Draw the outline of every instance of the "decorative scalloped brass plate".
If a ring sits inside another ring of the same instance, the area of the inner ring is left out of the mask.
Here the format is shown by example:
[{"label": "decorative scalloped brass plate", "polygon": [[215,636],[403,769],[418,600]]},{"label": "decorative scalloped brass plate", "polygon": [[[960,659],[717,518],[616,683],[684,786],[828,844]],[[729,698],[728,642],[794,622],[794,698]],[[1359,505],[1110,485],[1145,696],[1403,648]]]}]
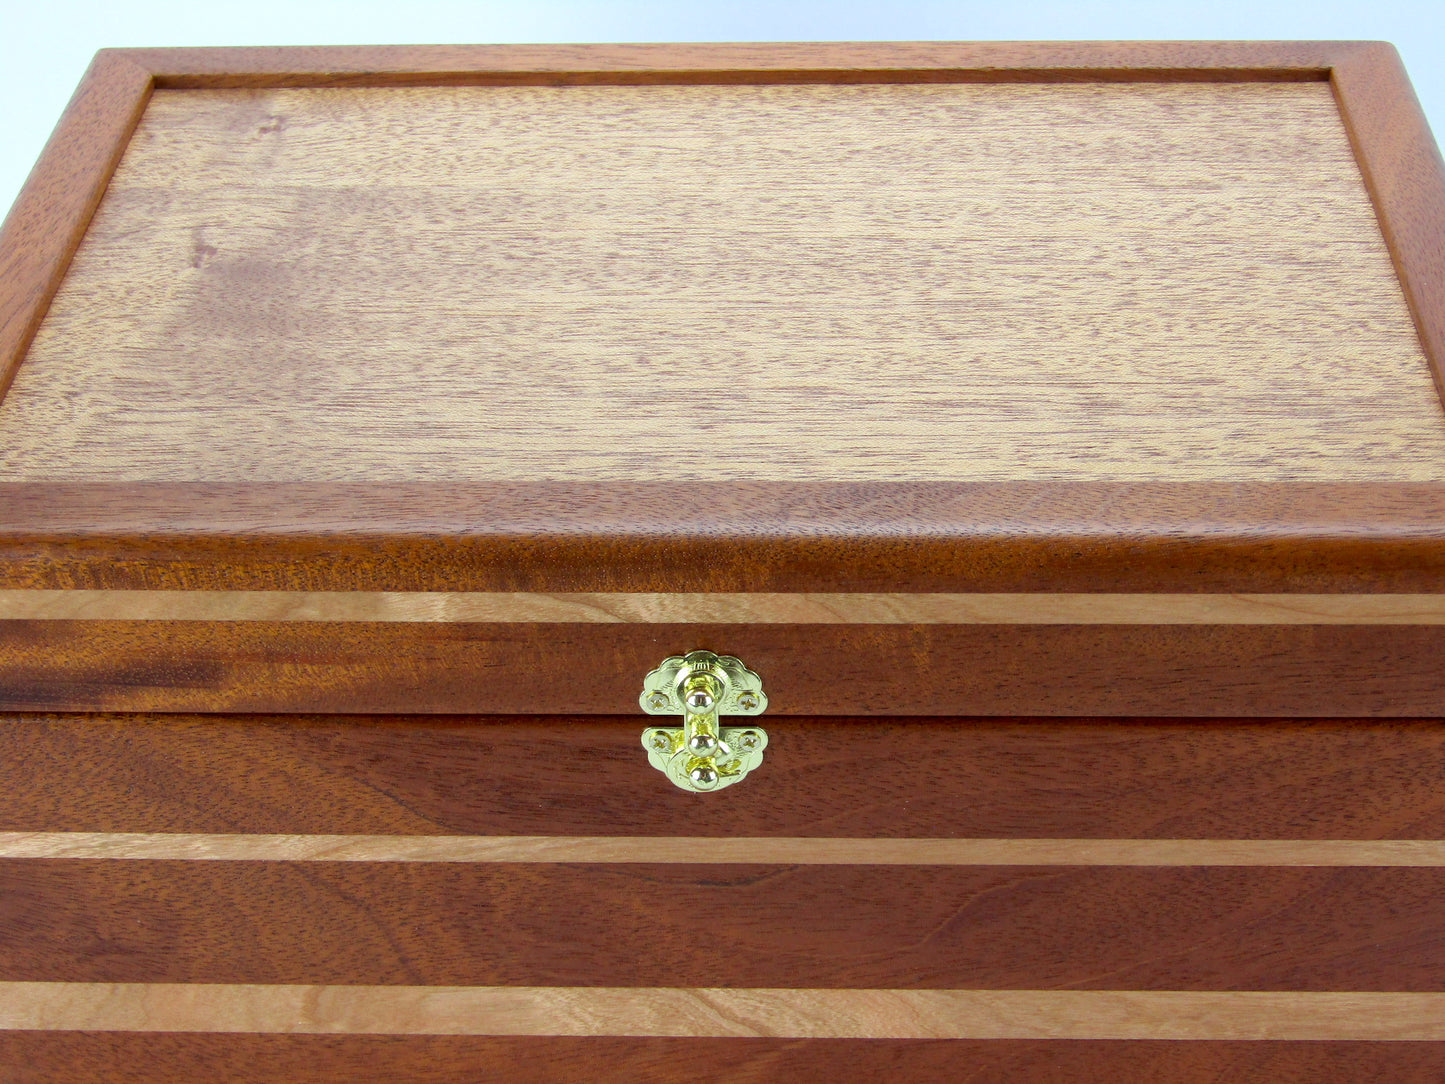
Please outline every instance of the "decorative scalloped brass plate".
[{"label": "decorative scalloped brass plate", "polygon": [[683,656],[669,657],[646,677],[639,704],[648,715],[683,715],[682,727],[650,727],[643,732],[642,741],[652,765],[683,789],[699,793],[718,790],[738,782],[760,764],[768,741],[766,733],[759,727],[720,727],[720,715],[756,716],[768,707],[759,677],[733,656],[720,656],[710,651],[695,651]]}]

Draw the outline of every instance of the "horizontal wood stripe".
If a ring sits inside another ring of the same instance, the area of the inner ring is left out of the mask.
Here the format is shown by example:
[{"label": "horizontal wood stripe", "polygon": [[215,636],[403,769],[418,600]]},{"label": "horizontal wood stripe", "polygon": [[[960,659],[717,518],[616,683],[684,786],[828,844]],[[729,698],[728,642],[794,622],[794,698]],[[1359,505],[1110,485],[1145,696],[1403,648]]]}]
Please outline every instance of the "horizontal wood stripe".
[{"label": "horizontal wood stripe", "polygon": [[0,590],[0,620],[101,620],[496,623],[500,622],[864,624],[1445,624],[1445,594],[1322,594],[818,593],[628,593],[243,591],[24,590]]},{"label": "horizontal wood stripe", "polygon": [[872,839],[758,837],[514,837],[201,834],[164,833],[0,832],[0,858],[312,862],[605,863],[845,865],[1334,866],[1421,867],[1445,866],[1445,840],[1370,840]]},{"label": "horizontal wood stripe", "polygon": [[0,715],[0,830],[13,832],[236,833],[275,835],[651,836],[678,831],[709,837],[1445,840],[1445,720],[1169,720],[764,718],[771,742],[764,765],[745,783],[716,796],[727,815],[698,817],[699,798],[675,789],[649,766],[639,742],[643,716],[392,716]]},{"label": "horizontal wood stripe", "polygon": [[1445,913],[1445,869],[1367,868],[852,865],[79,861],[68,859],[0,859],[0,980],[24,981],[617,986],[663,986],[689,980],[721,986],[1214,990],[1445,991],[1445,945],[1438,936]]},{"label": "horizontal wood stripe", "polygon": [[720,989],[397,987],[237,985],[5,983],[0,984],[0,1028],[32,1030],[305,1033],[660,1036],[716,1037],[1265,1040],[1445,1040],[1445,994],[1218,992]]},{"label": "horizontal wood stripe", "polygon": [[534,480],[524,486],[485,482],[232,484],[0,483],[0,586],[19,589],[336,590],[455,592],[835,592],[841,583],[858,592],[1050,592],[1441,593],[1445,588],[1445,486],[1437,483],[827,483],[740,481],[721,487],[684,487],[668,481],[610,484]]},{"label": "horizontal wood stripe", "polygon": [[555,1084],[559,1081],[585,1081],[589,1084],[696,1084],[703,1066],[710,1078],[736,1084],[834,1084],[838,1081],[886,1080],[893,1084],[933,1084],[956,1079],[964,1066],[969,1084],[1018,1084],[1022,1081],[1167,1081],[1171,1084],[1217,1084],[1221,1081],[1267,1081],[1271,1084],[1318,1084],[1322,1081],[1387,1081],[1391,1084],[1437,1084],[1445,1075],[1445,1042],[1291,1041],[994,1039],[960,1040],[502,1036],[18,1031],[0,1031],[0,1073],[8,1084],[197,1084],[355,1084],[360,1080],[405,1080],[414,1084],[468,1084],[496,1080],[514,1084]]},{"label": "horizontal wood stripe", "polygon": [[[638,712],[640,681],[666,656],[700,648],[738,656],[763,678],[770,700],[769,717],[808,715],[1267,716],[1433,716],[1445,711],[1445,625],[1288,625],[827,624],[800,628],[789,624],[668,624],[50,620],[0,622],[0,711],[57,711],[626,714]],[[518,680],[521,674],[569,674],[585,659],[587,680]]]}]

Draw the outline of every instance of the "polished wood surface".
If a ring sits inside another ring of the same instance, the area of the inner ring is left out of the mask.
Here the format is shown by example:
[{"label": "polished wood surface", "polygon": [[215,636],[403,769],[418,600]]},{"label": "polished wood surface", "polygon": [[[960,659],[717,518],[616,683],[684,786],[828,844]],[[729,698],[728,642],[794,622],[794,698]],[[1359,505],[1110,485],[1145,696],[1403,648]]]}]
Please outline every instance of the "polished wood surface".
[{"label": "polished wood surface", "polygon": [[[232,862],[0,859],[0,979],[112,982],[403,983],[430,985],[668,986],[703,975],[714,985],[775,987],[1042,988],[1193,990],[1437,991],[1445,989],[1445,948],[1438,937],[1445,870],[1439,867],[902,866],[777,864]],[[689,936],[687,916],[699,916],[707,935]]]},{"label": "polished wood surface", "polygon": [[[1361,1079],[1437,1079],[1439,1037],[1438,866],[1417,865],[1445,835],[1439,723],[1360,719],[1378,709],[1438,714],[1438,647],[1430,624],[1332,624],[1336,611],[1289,623],[1011,626],[1003,623],[813,624],[814,657],[769,646],[767,624],[754,633],[797,710],[828,705],[825,673],[853,650],[879,661],[862,710],[900,710],[881,680],[898,659],[932,660],[931,711],[1018,709],[1014,681],[1049,673],[1057,685],[1034,710],[1063,712],[1070,682],[1100,711],[1351,711],[1348,721],[845,719],[776,715],[766,773],[729,792],[728,817],[697,817],[697,797],[672,792],[640,759],[636,718],[465,718],[13,717],[0,721],[0,831],[67,833],[63,849],[0,861],[3,981],[18,1027],[173,1026],[439,1026],[495,1032],[566,1014],[578,1036],[0,1031],[0,1075],[22,1080],[207,1078],[299,1079],[331,1072],[439,1079],[467,1058],[478,1075],[662,1078],[716,1057],[739,1079],[948,1078],[967,1060],[978,1079]],[[763,474],[704,491],[578,474],[494,481],[225,482],[223,464],[175,482],[22,480],[0,488],[0,586],[26,589],[574,593],[984,593],[1445,594],[1445,487],[1419,468],[1433,438],[1406,441],[1408,454],[1351,455],[1344,475],[1286,478],[1266,456],[1208,480],[1142,481],[1120,474],[1117,432],[1092,483],[1085,454],[1057,481],[949,481],[951,474],[803,479]],[[1378,270],[1357,302],[1394,301],[1348,334],[1409,349],[1418,379],[1369,392],[1350,372],[1332,373],[1319,402],[1356,421],[1324,439],[1356,439],[1370,414],[1424,424],[1422,357],[1442,360],[1442,167],[1391,49],[1373,44],[994,44],[123,51],[102,57],[13,214],[0,245],[0,362],[8,379],[64,277],[96,204],[154,88],[170,101],[529,99],[707,101],[975,100],[1292,102],[1335,132],[1331,161],[1355,186],[1350,220]],[[547,632],[609,665],[649,653],[636,622],[287,621],[269,620],[10,620],[1,659],[27,707],[154,703],[295,708],[308,681],[332,710],[366,694],[431,710],[539,707],[485,691],[536,653],[505,628]],[[342,861],[232,855],[229,861],[81,857],[84,833],[205,833],[195,849],[264,845],[235,835],[383,835]],[[632,862],[696,838],[760,838],[778,860],[810,834],[852,859],[897,836],[917,862]],[[629,1003],[591,1013],[601,978],[590,956],[665,1022],[723,1010],[729,1038],[606,1037]],[[1002,1022],[1051,1039],[768,1039],[747,1000],[757,989],[795,1034],[977,1034]],[[173,246],[177,281],[229,275],[235,298],[257,300],[201,222]],[[673,926],[681,893],[739,947],[723,958],[652,933]],[[304,270],[371,234],[316,234],[293,261]],[[288,127],[239,111],[237,141],[284,143]],[[613,839],[612,862],[586,863],[556,835]],[[693,611],[675,629],[711,638],[745,628]],[[313,325],[299,300],[277,324],[303,348]],[[1279,151],[1241,185],[1309,167]],[[774,917],[755,959],[745,924],[754,905]],[[400,693],[362,677],[381,657],[402,675]],[[439,861],[480,845],[531,861]],[[360,404],[370,393],[363,374],[324,390]],[[1201,473],[1247,448],[1247,439],[1189,461]],[[1300,398],[1288,379],[1243,414]],[[1259,376],[1294,372],[1287,340]],[[1304,306],[1337,316],[1326,292],[1298,290]],[[1324,237],[1320,282],[1346,268]],[[587,710],[632,710],[618,687]],[[553,836],[492,846],[465,836]],[[1225,298],[1231,285],[1208,282],[1190,296]],[[362,329],[387,317],[381,306],[353,314]],[[820,939],[806,959],[787,935]],[[255,699],[267,683],[294,699]],[[1170,229],[1208,232],[1196,215]]]},{"label": "polished wood surface", "polygon": [[57,984],[0,984],[0,1026],[23,1030],[440,1034],[567,1035],[929,1039],[944,1038],[1033,1039],[1046,1035],[1069,1039],[1346,1040],[1437,1040],[1445,1038],[1445,994],[1349,994],[903,990],[602,989],[378,987]]},{"label": "polished wood surface", "polygon": [[[1445,813],[1440,722],[955,721],[943,743],[936,722],[778,719],[766,764],[708,817],[644,763],[637,720],[17,716],[1,722],[0,1024],[19,1030],[0,1043],[0,1058],[38,1058],[61,1081],[97,1050],[97,1029],[171,1033],[148,1056],[160,1071],[240,1050],[238,1035],[265,1032],[530,1035],[549,1045],[563,1035],[771,1035],[813,1044],[831,1036],[996,1036],[1018,1080],[1043,1071],[1013,1045],[1029,1038],[1196,1042],[1439,1039],[1442,963],[1438,941]],[[318,1072],[341,1048],[269,1048],[274,1072]],[[707,915],[707,937],[676,936],[679,915]],[[1176,1052],[1180,1072],[1237,1062]],[[441,1049],[419,1043],[391,1050],[399,1065]],[[1122,1046],[1104,1064],[1133,1064],[1145,1054]],[[828,1058],[805,1047],[796,1054],[805,1073]],[[187,1028],[205,1033],[209,1046],[176,1045]],[[46,1046],[35,1028],[77,1040]]]},{"label": "polished wood surface", "polygon": [[1192,594],[940,593],[919,594],[845,593],[690,593],[385,592],[0,590],[0,620],[338,621],[463,623],[480,622],[860,624],[1094,624],[1445,625],[1445,595]]},{"label": "polished wood surface", "polygon": [[1317,81],[1329,78],[1333,68],[1379,49],[1381,43],[1338,41],[1228,42],[950,42],[589,44],[125,49],[103,50],[152,73],[158,86],[200,88],[272,86],[521,85],[780,84],[1122,81]]},{"label": "polished wood surface", "polygon": [[[525,495],[500,491],[478,499],[447,486],[367,494],[338,483],[304,495],[210,484],[170,490],[131,486],[82,493],[54,485],[9,487],[0,506],[0,571],[10,586],[338,587],[372,589],[513,589],[518,577],[543,578],[524,589],[740,590],[768,581],[785,590],[830,589],[841,577],[895,590],[917,575],[932,589],[1017,590],[1031,576],[1057,590],[1064,578],[1088,590],[1143,589],[1302,590],[1440,590],[1437,494],[1405,485],[1371,485],[1355,496],[1345,487],[1231,483],[1212,496],[1178,483],[1104,488],[1068,484],[1050,496],[1028,483],[1007,483],[954,500],[951,488],[896,482],[822,497],[799,482],[747,487],[700,514],[674,491],[619,484],[572,495],[532,483]],[[121,89],[100,111],[122,133],[155,85],[168,88],[610,84],[750,85],[1067,83],[1080,80],[1149,83],[1331,81],[1427,348],[1445,319],[1429,292],[1432,210],[1445,187],[1433,147],[1390,47],[1372,43],[931,43],[811,46],[404,47],[371,49],[133,50],[103,54]],[[5,282],[24,326],[37,324],[89,211],[50,197],[41,177],[71,178],[93,193],[103,189],[114,154],[91,161],[59,139],[12,215],[55,250],[55,258]],[[1017,538],[997,534],[1023,514]],[[831,543],[837,531],[848,533],[846,550]],[[278,501],[291,510],[282,523],[273,514]]]},{"label": "polished wood surface", "polygon": [[1445,723],[1438,720],[864,719],[763,717],[771,739],[763,768],[724,795],[726,817],[698,816],[699,798],[674,788],[649,766],[639,740],[644,716],[610,717],[0,716],[0,831],[27,832],[434,836],[814,837],[820,839],[976,839],[1177,840],[1437,841],[1445,838]]},{"label": "polished wood surface", "polygon": [[1445,840],[1243,840],[937,839],[778,837],[664,837],[279,835],[154,833],[88,833],[71,831],[47,833],[0,832],[0,858],[203,861],[525,863],[554,862],[680,864],[894,865],[1315,866],[1424,867],[1445,866]]},{"label": "polished wood surface", "polygon": [[[666,657],[701,648],[739,657],[766,682],[770,715],[1154,715],[1298,717],[1425,716],[1438,713],[1445,693],[1445,625],[825,624],[803,630],[792,624],[695,624],[14,620],[0,622],[0,710],[401,713],[622,713],[636,711],[642,678]],[[588,680],[513,680],[513,675],[567,675],[584,659]]]},{"label": "polished wood surface", "polygon": [[660,482],[617,490],[601,485],[537,481],[524,487],[474,484],[375,487],[363,484],[246,486],[0,484],[0,586],[16,589],[597,592],[837,592],[976,592],[1445,593],[1445,484],[1366,484],[1058,483],[886,485],[739,483],[707,491]]},{"label": "polished wood surface", "polygon": [[740,1084],[772,1084],[780,1080],[825,1084],[852,1079],[883,1079],[931,1082],[952,1079],[964,1065],[971,1084],[1017,1084],[1021,1081],[1157,1080],[1180,1084],[1216,1084],[1221,1080],[1269,1081],[1278,1084],[1387,1080],[1401,1084],[1436,1084],[1445,1072],[1445,1044],[1427,1042],[1091,1040],[832,1040],[828,1039],[406,1036],[0,1031],[0,1066],[16,1084],[52,1084],[57,1080],[105,1080],[110,1084],[194,1084],[198,1080],[244,1084],[350,1084],[359,1079],[395,1078],[427,1084],[476,1084],[477,1080],[504,1079],[511,1084],[554,1084],[559,1080],[584,1080],[598,1084],[693,1084],[702,1064],[716,1077]]},{"label": "polished wood surface", "polygon": [[[156,91],[0,414],[0,478],[8,481],[399,482],[462,480],[950,480],[1445,481],[1445,418],[1328,84],[1315,82],[701,87],[479,87]],[[657,394],[667,386],[717,388],[716,396]]]},{"label": "polished wood surface", "polygon": [[1423,345],[1431,359],[1437,387],[1445,397],[1445,164],[1408,79],[1392,48],[1380,42],[1345,56],[1331,70],[1331,82],[1390,251]]},{"label": "polished wood surface", "polygon": [[0,231],[0,402],[4,398],[85,233],[149,99],[152,79],[141,67],[113,55],[100,54],[88,70]]}]

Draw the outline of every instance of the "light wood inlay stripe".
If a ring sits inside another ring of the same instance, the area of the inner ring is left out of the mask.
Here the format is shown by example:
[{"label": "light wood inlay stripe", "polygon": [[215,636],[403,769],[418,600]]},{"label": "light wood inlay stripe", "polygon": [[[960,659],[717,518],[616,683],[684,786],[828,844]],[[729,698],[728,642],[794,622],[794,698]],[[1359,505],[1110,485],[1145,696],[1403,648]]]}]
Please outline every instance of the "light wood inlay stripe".
[{"label": "light wood inlay stripe", "polygon": [[155,860],[532,863],[753,863],[799,865],[1085,865],[1142,866],[1445,866],[1445,840],[933,839],[632,837],[295,835],[44,832],[0,832],[0,858]]},{"label": "light wood inlay stripe", "polygon": [[0,619],[31,620],[310,621],[364,622],[911,624],[1343,624],[1422,625],[1445,624],[1445,594],[1105,594],[1017,593],[937,594],[829,593],[567,593],[40,590],[0,590]]},{"label": "light wood inlay stripe", "polygon": [[42,1030],[295,1033],[945,1039],[1389,1040],[1445,1040],[1445,993],[956,990],[341,986],[0,982],[0,1030]]}]

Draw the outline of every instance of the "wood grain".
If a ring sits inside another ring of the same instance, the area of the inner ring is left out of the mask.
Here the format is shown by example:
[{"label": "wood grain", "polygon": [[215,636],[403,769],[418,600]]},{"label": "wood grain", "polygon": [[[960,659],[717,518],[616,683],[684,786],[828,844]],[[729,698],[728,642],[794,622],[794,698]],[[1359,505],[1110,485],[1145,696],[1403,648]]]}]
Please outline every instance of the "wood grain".
[{"label": "wood grain", "polygon": [[797,83],[1170,81],[1316,81],[1372,43],[1340,41],[1216,42],[936,42],[588,44],[152,49],[108,50],[150,71],[160,86],[200,88],[275,86],[534,85]]},{"label": "wood grain", "polygon": [[328,485],[0,484],[0,585],[12,588],[492,591],[795,592],[877,591],[1445,593],[1445,486],[1435,484],[985,483],[917,484],[738,483],[706,491],[660,482],[617,486],[537,481],[526,484]]},{"label": "wood grain", "polygon": [[[840,581],[877,590],[1054,590],[1071,583],[1088,590],[1441,590],[1438,492],[1407,485],[1112,485],[853,485],[827,493],[800,483],[736,484],[698,500],[667,486],[529,484],[524,494],[504,485],[481,499],[466,486],[388,487],[385,495],[346,485],[259,490],[207,485],[68,487],[53,483],[7,486],[0,502],[0,577],[7,586],[345,588],[375,590],[834,590]],[[27,207],[28,233],[57,255],[3,280],[5,303],[36,323],[89,216],[90,203],[55,199],[48,177],[99,194],[150,79],[165,87],[645,84],[942,84],[1331,80],[1427,348],[1445,316],[1430,298],[1442,171],[1392,49],[1377,43],[1088,43],[430,47],[111,51],[97,60],[137,79],[134,93],[103,104],[98,113],[115,142],[59,139],[50,147],[10,223]],[[93,118],[77,101],[64,130],[84,131]]]},{"label": "wood grain", "polygon": [[0,230],[0,366],[0,402],[4,397],[88,226],[150,96],[152,81],[146,69],[122,57],[102,54],[92,63]]},{"label": "wood grain", "polygon": [[1331,80],[1363,174],[1426,353],[1431,359],[1437,387],[1445,398],[1445,164],[1395,49],[1386,43],[1370,43],[1341,57],[1332,68]]},{"label": "wood grain", "polygon": [[[103,861],[0,859],[0,979],[29,981],[472,985],[665,986],[692,980],[720,986],[1165,990],[1312,990],[1437,991],[1445,989],[1445,947],[1440,937],[1445,868],[898,866],[721,864],[455,863]],[[681,916],[698,916],[706,935],[695,935]]]},{"label": "wood grain", "polygon": [[1326,84],[1115,84],[1045,85],[300,89],[156,92],[1,413],[0,477],[9,480],[387,482],[557,479],[630,480],[1428,480],[1445,480],[1445,421],[1331,92]]},{"label": "wood grain", "polygon": [[266,835],[151,833],[0,833],[0,858],[93,860],[534,863],[622,863],[840,865],[1054,865],[1117,866],[1424,867],[1445,866],[1445,840],[1135,840],[1035,839],[821,839],[814,837],[668,837]]},{"label": "wood grain", "polygon": [[629,989],[469,989],[422,987],[308,987],[43,984],[0,985],[7,1002],[0,1025],[29,1030],[422,1034],[583,1035],[830,1038],[1146,1039],[1419,1041],[1445,1039],[1445,995],[1332,993],[1183,993],[988,991]]},{"label": "wood grain", "polygon": [[697,818],[698,798],[670,786],[647,763],[639,742],[642,717],[233,717],[226,716],[0,716],[0,831],[203,833],[662,837],[678,833],[719,837],[1031,839],[1445,840],[1445,724],[1439,721],[1315,720],[767,719],[770,744],[764,767],[723,796],[727,816]]},{"label": "wood grain", "polygon": [[[1445,625],[1210,625],[828,624],[801,629],[788,624],[377,623],[373,622],[0,620],[0,710],[71,711],[618,714],[636,712],[641,679],[666,657],[701,648],[738,656],[767,683],[769,718],[792,715],[950,715],[1363,717],[1436,715],[1445,697]],[[515,675],[568,675],[585,659],[588,680],[515,680]]]},{"label": "wood grain", "polygon": [[1166,1080],[1174,1084],[1216,1084],[1221,1080],[1271,1081],[1275,1084],[1316,1084],[1324,1080],[1388,1080],[1397,1084],[1436,1084],[1445,1070],[1445,1044],[1425,1042],[1086,1040],[836,1040],[832,1039],[398,1036],[106,1032],[0,1031],[0,1068],[14,1084],[54,1084],[104,1079],[110,1084],[193,1084],[198,1080],[228,1084],[350,1084],[359,1079],[404,1079],[422,1084],[475,1084],[478,1080],[505,1079],[511,1084],[554,1084],[559,1080],[584,1080],[598,1084],[692,1084],[700,1067],[735,1084],[769,1084],[781,1080],[820,1084],[851,1079],[886,1079],[904,1084],[928,1084],[953,1078],[966,1065],[970,1084],[1017,1084],[1021,1081],[1100,1080]]},{"label": "wood grain", "polygon": [[1445,595],[1193,594],[938,593],[920,594],[844,593],[691,593],[383,592],[0,590],[0,620],[330,621],[463,623],[488,622],[838,624],[1100,624],[1445,625]]},{"label": "wood grain", "polygon": [[[62,484],[52,480],[11,484],[0,497],[0,582],[9,587],[419,591],[637,592],[736,591],[925,591],[1384,592],[1442,593],[1445,583],[1439,485],[1397,479],[1427,478],[1432,441],[1405,440],[1410,454],[1397,457],[1370,444],[1366,424],[1357,420],[1340,431],[1367,448],[1341,469],[1364,471],[1360,483],[1280,481],[1279,461],[1247,458],[1246,442],[1229,452],[1247,460],[1216,483],[1121,482],[1119,449],[1139,451],[1137,438],[1117,439],[1100,457],[1110,482],[1029,483],[1004,474],[996,485],[898,480],[804,484],[791,476],[679,494],[671,478],[654,487],[625,482],[504,480],[491,488],[448,476],[433,484],[327,482],[286,487],[220,482],[217,469],[172,483]],[[317,50],[129,51],[102,59],[125,73],[128,89],[90,114],[79,97],[62,131],[79,132],[77,118],[93,117],[105,137],[88,144],[56,139],[26,191],[25,245],[14,248],[14,216],[0,247],[0,314],[5,317],[0,360],[11,372],[63,272],[151,83],[170,88],[241,88],[258,100],[275,99],[277,86],[433,86],[413,93],[436,96],[437,85],[533,94],[645,92],[669,95],[796,92],[803,96],[847,92],[878,99],[890,92],[956,94],[960,83],[981,91],[1003,83],[1008,94],[1043,89],[1016,85],[1048,80],[1077,98],[1081,81],[1125,83],[1145,80],[1161,102],[1173,88],[1198,96],[1203,82],[1223,83],[1222,99],[1283,88],[1283,100],[1319,101],[1320,80],[1328,74],[1403,291],[1422,343],[1439,367],[1445,311],[1441,304],[1442,167],[1389,47],[1356,43],[1095,43],[928,45],[429,48]],[[1438,723],[1313,722],[1309,724],[1066,722],[950,720],[948,744],[939,746],[937,720],[889,723],[777,717],[776,782],[733,794],[728,829],[785,839],[813,831],[843,839],[875,834],[972,834],[971,848],[1004,840],[1004,854],[1040,844],[1034,836],[1085,841],[1081,854],[1122,853],[1110,836],[1158,842],[1198,834],[1186,844],[1199,858],[1201,841],[1314,840],[1316,845],[1405,839],[1413,849],[1443,837]],[[658,794],[645,766],[637,763],[635,720],[539,720],[339,719],[329,720],[67,719],[51,717],[0,721],[5,748],[22,755],[0,757],[0,780],[15,782],[0,807],[18,828],[98,826],[96,830],[337,831],[375,823],[378,833],[554,832],[562,824],[575,834],[653,832],[685,815],[684,795]],[[933,1081],[957,1075],[961,1058],[977,1079],[1052,1079],[1071,1071],[1084,1078],[1153,1079],[1437,1079],[1442,1045],[1416,1042],[1324,1043],[1288,1032],[1297,1041],[1236,1043],[1090,1039],[952,1041],[731,1038],[717,1039],[312,1035],[95,1033],[14,1031],[0,1035],[0,1075],[19,1080],[119,1079],[124,1072],[152,1081],[180,1079],[316,1079],[333,1070],[346,1079],[387,1073],[422,1080],[456,1075],[459,1058],[472,1058],[470,1080],[491,1072],[514,1080],[570,1073],[570,1079],[668,1079],[680,1065],[693,1077],[700,1062],[724,1061],[729,1079],[838,1079],[861,1074]],[[1375,974],[1391,967],[1440,972],[1426,898],[1420,877],[1431,869],[1154,869],[1117,870],[1125,874],[1225,876],[1163,900],[1164,926],[1239,889],[1234,875],[1276,877],[1277,893],[1257,890],[1247,898],[1256,906],[1277,905],[1273,915],[1219,926],[1210,947],[1187,941],[1194,957],[1138,964],[1162,970],[1202,966],[1200,953],[1254,952],[1259,959],[1227,965],[1290,992],[1325,975]],[[1173,1027],[1182,1016],[1239,1038],[1238,1021],[1285,1020],[1288,1029],[1318,1025],[1322,1006],[1358,1022],[1382,1022],[1369,1039],[1393,1038],[1411,1022],[1401,1006],[1418,1008],[1438,1033],[1439,1007],[1418,1002],[1365,1002],[1341,1003],[1172,1003],[1162,1022]],[[1361,652],[1353,695],[1391,697],[1389,682],[1439,650],[1416,630]],[[1356,420],[1380,411],[1426,430],[1427,411],[1395,396],[1406,384],[1357,400],[1331,399],[1332,381],[1318,401]],[[214,244],[203,231],[175,249],[200,263],[183,274],[227,276],[234,295],[245,300],[255,293],[227,262],[235,249]],[[86,900],[97,915],[114,899],[144,909],[143,873],[135,882],[61,895],[72,919]],[[1162,629],[1114,646],[1142,647],[1154,663],[1199,644]],[[111,986],[109,1003],[122,1014],[146,1005],[166,1011],[166,991],[145,982],[141,991]],[[1266,659],[1302,650],[1301,643],[1266,634],[1234,643],[1234,664],[1253,651]],[[1224,418],[1246,437],[1250,421],[1301,392],[1266,386],[1264,398],[1239,404],[1243,420]],[[183,656],[163,679],[205,686],[219,679],[206,657]],[[155,681],[155,663],[133,655],[98,679],[107,689],[133,679]],[[309,347],[310,316],[299,303],[284,315],[262,308],[288,339]],[[143,940],[188,915],[205,893],[181,889],[174,912],[155,911]],[[1231,284],[1205,283],[1169,310],[1191,315],[1193,301],[1229,300]],[[1109,1026],[1142,1005],[1088,1002],[1082,1017]],[[332,257],[341,238],[319,234],[297,264],[303,271]],[[1374,347],[1401,334],[1402,324],[1368,320],[1354,331]],[[316,881],[272,894],[264,909],[291,892],[324,896],[331,913],[346,909]],[[136,933],[128,928],[112,941],[92,936],[80,951],[92,962]],[[312,398],[327,407],[326,393],[361,402],[372,392],[341,380]],[[373,870],[375,863],[308,862],[287,871]],[[901,767],[909,752],[935,769],[927,789]],[[375,946],[371,965],[396,949],[366,927],[353,940]],[[157,863],[65,861],[72,867],[118,870],[158,867]],[[546,991],[531,1009],[547,1013],[560,1001],[576,1008],[569,992]],[[699,432],[719,413],[709,398],[690,405]],[[1098,468],[1091,447],[1066,466],[1077,476]],[[436,900],[418,893],[410,915],[431,922]],[[1348,686],[1352,660],[1314,656],[1318,674],[1343,665]],[[1054,339],[1069,349],[1097,346],[1065,327]],[[276,1007],[275,991],[249,990],[237,998]],[[1427,681],[1417,686],[1416,710],[1435,714]],[[1150,992],[1068,991],[1069,996],[1148,997]],[[1384,664],[1385,688],[1369,692],[1366,670]],[[1301,943],[1316,943],[1300,971],[1287,967]],[[1405,878],[1375,888],[1349,878],[1364,874]],[[820,763],[837,783],[820,797],[814,784]],[[1207,471],[1228,454],[1188,462],[1183,469]],[[1169,165],[1174,152],[1166,131],[1155,143],[1167,152],[1153,163]],[[1162,927],[1124,916],[1147,940]],[[337,1005],[325,988],[310,988],[314,1005]],[[860,276],[887,269],[886,259],[859,263]],[[196,1003],[197,990],[174,991],[182,1010]],[[245,868],[245,862],[195,863],[212,871]],[[823,995],[867,998],[878,991],[824,990]],[[1299,303],[1335,313],[1324,293]],[[1256,322],[1261,337],[1284,331],[1265,317]],[[619,783],[610,793],[598,794],[599,771]],[[1020,941],[1017,956],[1039,958],[1039,945]],[[1230,207],[1234,225],[1256,209],[1246,204]],[[801,871],[843,874],[851,867],[813,865]],[[842,342],[851,331],[845,314],[831,333]],[[1304,442],[1299,453],[1318,465],[1320,448]],[[1277,284],[1264,278],[1256,296],[1277,296]],[[700,886],[704,893],[739,889],[732,882]],[[360,310],[353,322],[365,329],[378,315]],[[1167,665],[1155,675],[1167,688],[1177,673]],[[1206,915],[1189,934],[1198,936],[1218,915]],[[1374,288],[1389,294],[1390,276],[1378,274]],[[388,870],[427,870],[431,865],[397,863]],[[1374,226],[1355,200],[1354,222]],[[1089,402],[1100,414],[1118,410],[1119,404]],[[355,222],[366,223],[366,206],[350,207]],[[1059,1011],[1060,1003],[1031,1003],[1031,1010]],[[1053,243],[1061,249],[1081,242],[1072,234]],[[395,1021],[395,1004],[373,1013]],[[1100,959],[1091,978],[1118,962]],[[1078,947],[1060,940],[1058,952],[1066,956]],[[453,862],[441,868],[455,872],[473,867]],[[1353,633],[1342,625],[1338,651]],[[1057,907],[1037,924],[1059,921]],[[1039,469],[1026,455],[1018,470]],[[429,967],[428,946],[415,956]],[[436,1004],[421,990],[416,1004]],[[1041,1034],[1068,1034],[1049,1024]],[[1158,267],[1178,278],[1167,259]],[[1030,867],[999,868],[1005,876]],[[923,337],[936,330],[919,320]],[[727,434],[731,419],[713,428]],[[709,863],[714,875],[730,867]],[[1157,991],[1175,999],[1186,991]],[[1398,984],[1377,991],[1398,995]],[[942,1015],[960,1017],[954,1004]]]}]

